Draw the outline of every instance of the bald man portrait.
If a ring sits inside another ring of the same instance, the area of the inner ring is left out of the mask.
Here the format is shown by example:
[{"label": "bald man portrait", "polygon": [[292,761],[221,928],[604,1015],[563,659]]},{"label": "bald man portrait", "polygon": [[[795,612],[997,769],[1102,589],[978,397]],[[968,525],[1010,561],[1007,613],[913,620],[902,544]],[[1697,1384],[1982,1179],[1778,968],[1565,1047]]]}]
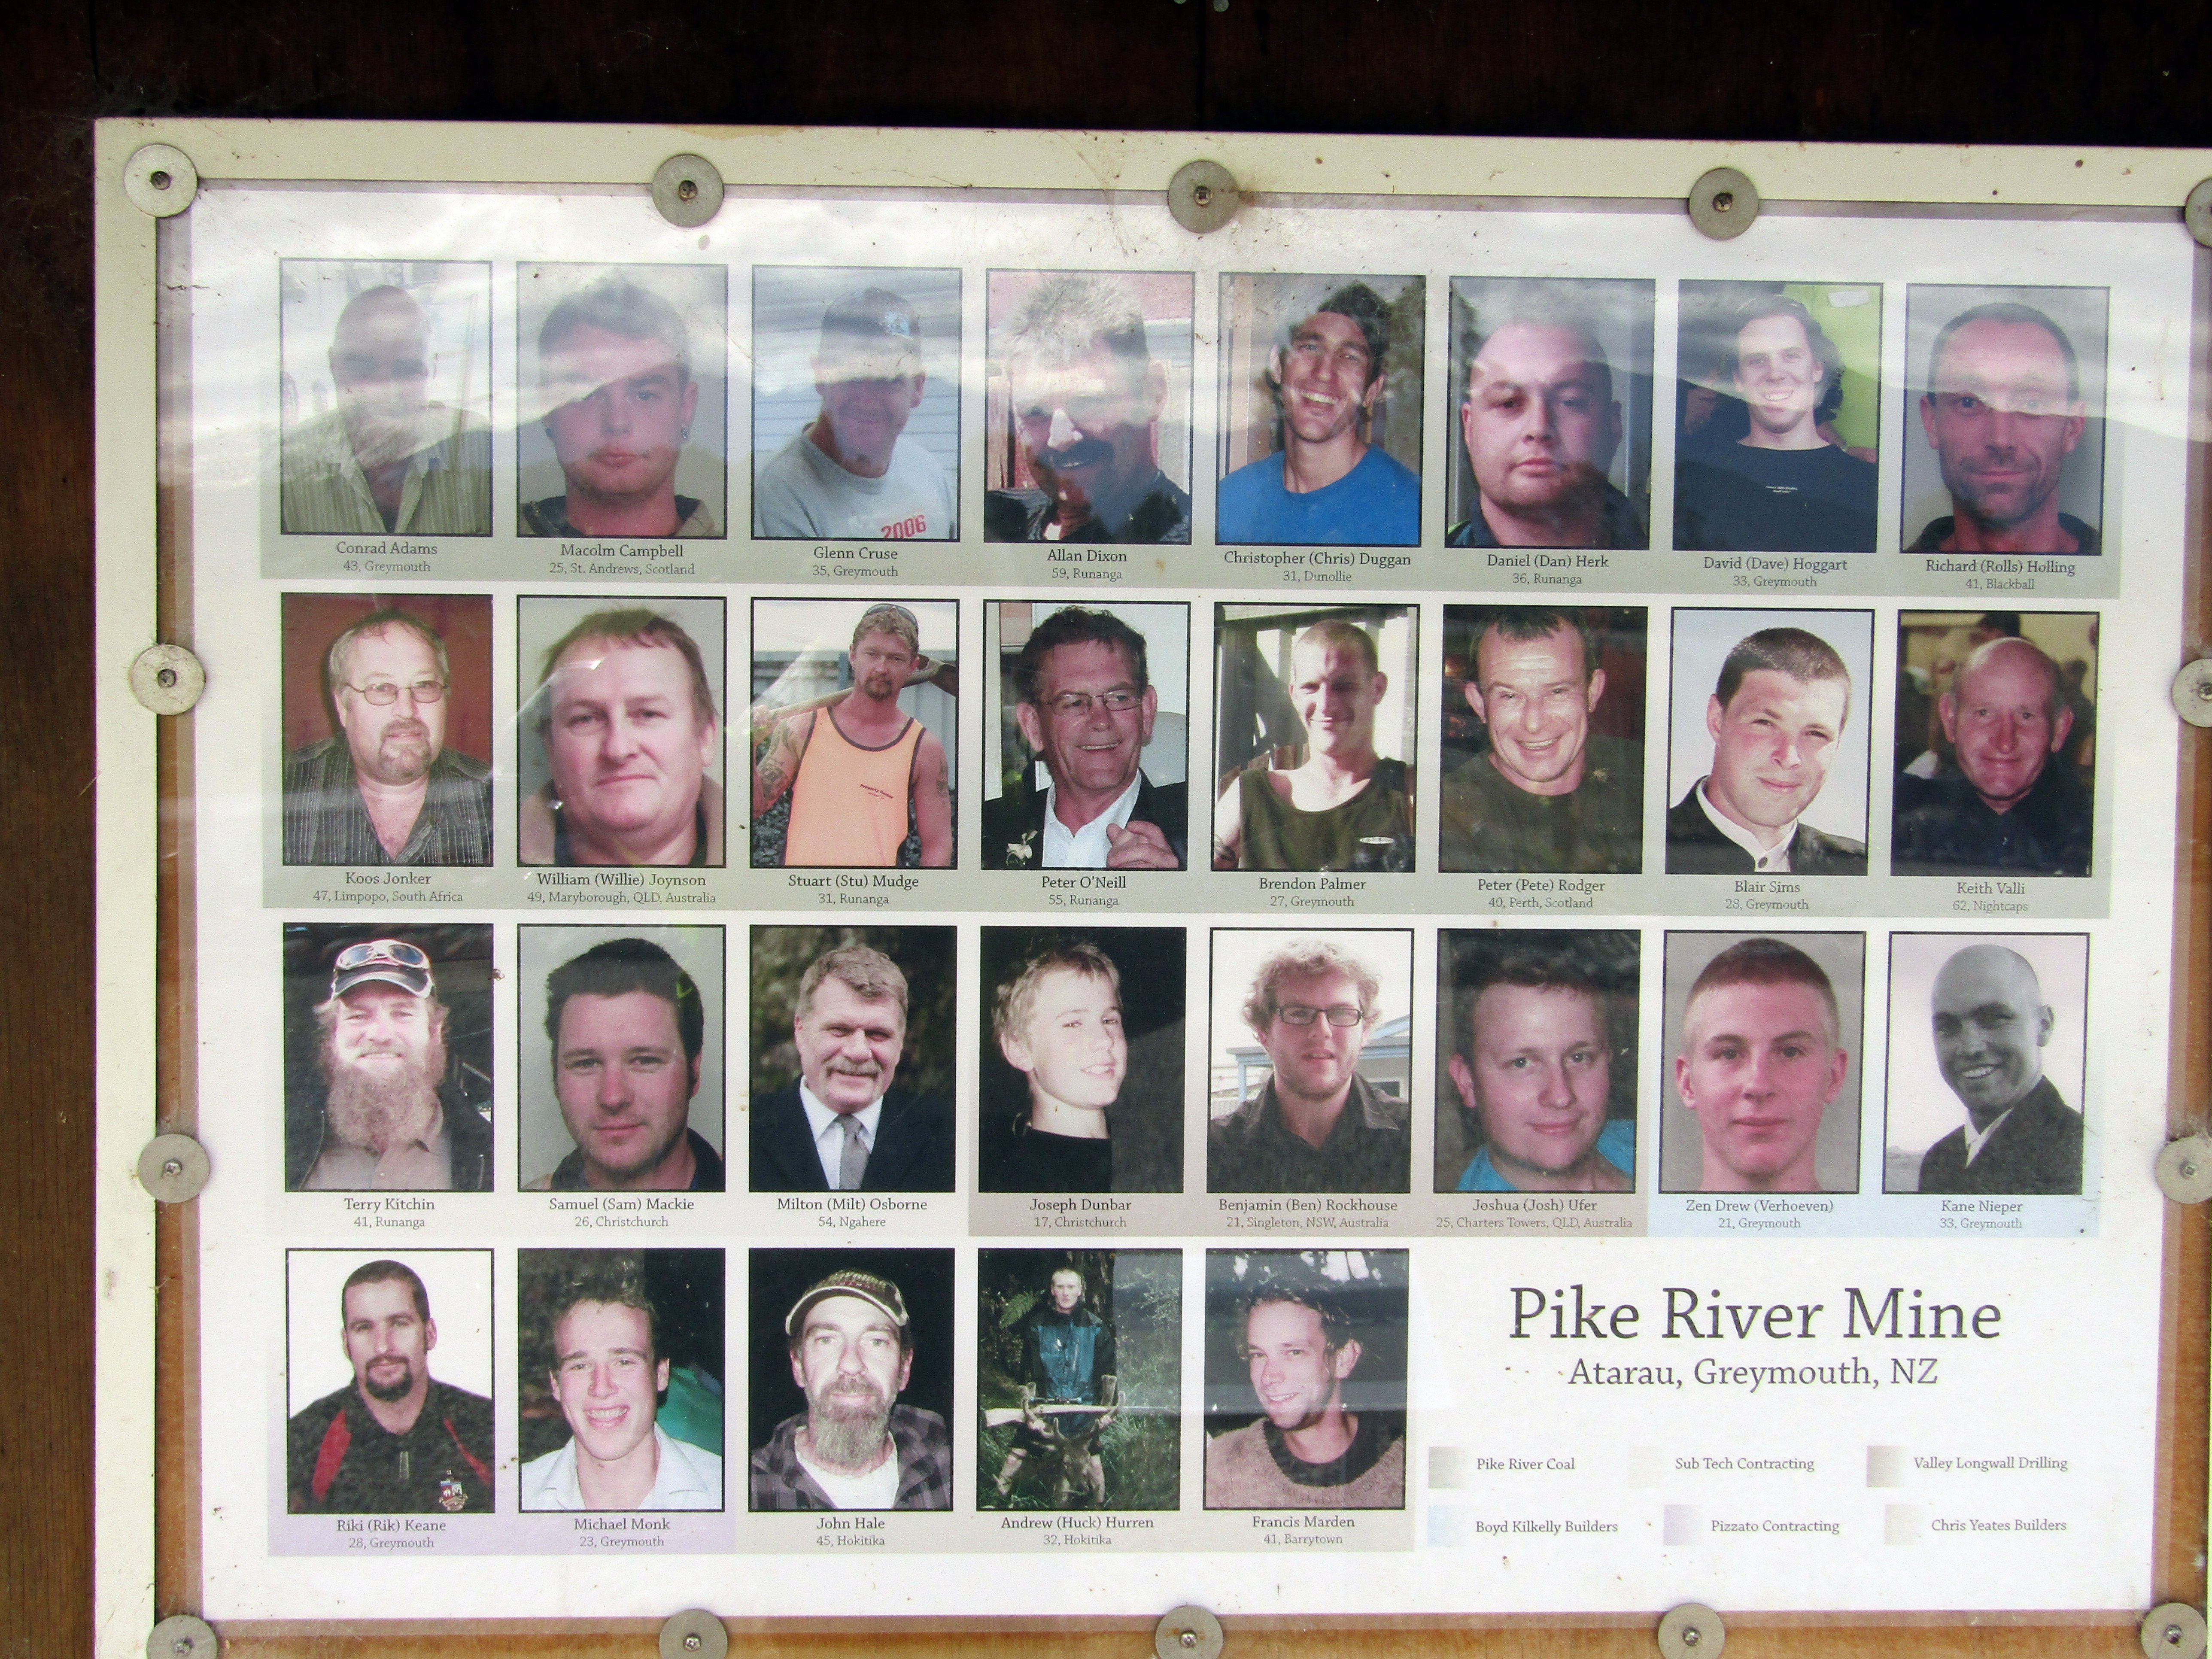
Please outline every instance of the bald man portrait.
[{"label": "bald man portrait", "polygon": [[286,431],[283,444],[281,512],[285,533],[489,535],[491,445],[489,425],[477,415],[428,398],[434,361],[428,319],[414,294],[386,283],[356,294],[339,314],[327,356],[336,406]]},{"label": "bald man portrait", "polygon": [[2081,1191],[2083,1121],[2044,1074],[2044,1061],[2057,1020],[2032,964],[2016,951],[1994,943],[1977,943],[1958,951],[1938,971],[1930,997],[1933,1037],[1940,1072],[1966,1111],[1966,1121],[1929,1147],[1921,1161],[1917,1190],[1925,1194],[2077,1194]]},{"label": "bald man portrait", "polygon": [[1893,867],[1898,874],[1952,876],[2001,875],[2087,876],[2091,864],[2093,822],[2091,788],[2081,770],[2063,754],[2075,716],[2060,667],[2029,639],[2010,636],[1987,641],[1972,651],[1936,704],[1942,732],[1955,757],[1929,779],[1903,772],[1896,780]]}]

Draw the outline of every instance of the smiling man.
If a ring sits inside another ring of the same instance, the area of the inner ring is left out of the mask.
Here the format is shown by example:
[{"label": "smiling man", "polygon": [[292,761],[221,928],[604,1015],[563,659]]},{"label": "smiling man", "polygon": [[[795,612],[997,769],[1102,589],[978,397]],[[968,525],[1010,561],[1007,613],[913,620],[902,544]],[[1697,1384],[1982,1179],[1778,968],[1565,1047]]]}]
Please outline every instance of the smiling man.
[{"label": "smiling man", "polygon": [[754,1192],[889,1191],[950,1192],[954,1183],[954,1121],[950,1103],[893,1089],[907,1036],[908,982],[891,958],[866,945],[847,945],[828,951],[811,963],[800,981],[793,1014],[793,1037],[800,1068],[799,1079],[754,1102],[750,1116],[750,1187]]},{"label": "smiling man", "polygon": [[994,993],[993,1036],[1007,1064],[1027,1079],[1028,1110],[1011,1121],[982,1126],[981,1191],[1103,1194],[1114,1189],[1110,1110],[1118,1102],[1127,1070],[1128,1049],[1116,966],[1096,944],[1081,940],[1051,945],[1028,957]]},{"label": "smiling man", "polygon": [[1975,307],[1949,319],[1936,337],[1919,410],[1923,434],[1939,457],[1942,481],[1953,501],[1954,514],[1930,520],[1906,551],[2097,556],[2102,552],[2098,530],[2059,508],[2059,495],[2068,457],[2078,448],[2087,428],[2078,354],[2065,331],[2046,313],[2029,305],[2001,301]]},{"label": "smiling man", "polygon": [[1607,678],[1584,612],[1502,606],[1482,616],[1469,645],[1466,703],[1483,722],[1486,749],[1445,775],[1442,792],[1439,867],[1445,872],[1637,873],[1642,870],[1643,744],[1592,732],[1591,720],[1606,692]]},{"label": "smiling man", "polygon": [[1394,1509],[1404,1507],[1405,1447],[1401,1424],[1395,1412],[1346,1409],[1344,1390],[1364,1354],[1342,1303],[1325,1287],[1285,1279],[1256,1289],[1244,1300],[1239,1352],[1261,1413],[1253,1423],[1208,1439],[1206,1449],[1206,1506],[1210,1509]]},{"label": "smiling man", "polygon": [[1271,354],[1267,378],[1276,404],[1280,448],[1224,477],[1218,489],[1218,530],[1221,541],[1285,544],[1412,545],[1419,539],[1419,477],[1368,439],[1387,391],[1392,328],[1388,307],[1368,284],[1354,282],[1336,289]]},{"label": "smiling man", "polygon": [[953,490],[942,465],[922,443],[903,434],[927,388],[919,317],[908,300],[887,289],[872,287],[841,296],[826,308],[811,365],[820,412],[759,469],[753,500],[756,537],[950,540],[958,534]]},{"label": "smiling man", "polygon": [[1702,1170],[1695,1192],[1817,1192],[1817,1143],[1825,1111],[1842,1091],[1850,1059],[1840,1042],[1840,1012],[1829,976],[1810,956],[1783,939],[1756,938],[1738,941],[1713,957],[1693,982],[1684,1011],[1680,1052],[1674,1060],[1674,1080],[1682,1104],[1695,1118],[1701,1137]]},{"label": "smiling man", "polygon": [[1019,305],[994,355],[1005,372],[1017,441],[1036,487],[994,489],[986,496],[985,540],[1184,544],[1190,540],[1190,497],[1160,469],[1158,432],[1169,396],[1166,367],[1152,357],[1144,313],[1127,278],[1070,272],[1047,277]]},{"label": "smiling man", "polygon": [[431,1377],[428,1360],[438,1340],[422,1279],[399,1261],[379,1260],[362,1263],[348,1275],[341,1291],[343,1345],[354,1375],[350,1382],[304,1407],[288,1422],[288,1510],[295,1514],[454,1513],[493,1511],[494,1413],[491,1401]]},{"label": "smiling man", "polygon": [[944,1419],[935,1412],[896,1403],[911,1378],[915,1336],[899,1286],[874,1273],[848,1269],[830,1274],[799,1297],[784,1322],[793,1377],[806,1396],[806,1410],[781,1421],[750,1459],[750,1502],[753,1510],[945,1510],[952,1506],[950,1436]]},{"label": "smiling man", "polygon": [[707,774],[719,757],[720,732],[715,699],[699,647],[679,623],[647,609],[599,611],[583,618],[549,649],[533,704],[551,775],[547,784],[520,803],[520,862],[524,864],[720,866],[723,862],[724,802],[720,786]]},{"label": "smiling man", "polygon": [[1922,1158],[1917,1190],[1934,1194],[2074,1194],[2082,1191],[2083,1121],[2045,1075],[2044,1059],[2057,1018],[2027,958],[2006,945],[1984,943],[1967,945],[1951,957],[1937,974],[1929,1000],[1934,1042],[1941,1073],[1967,1113],[1967,1121],[1935,1143]]},{"label": "smiling man", "polygon": [[538,343],[544,430],[567,483],[565,495],[521,503],[517,530],[521,535],[619,538],[720,536],[721,531],[705,501],[675,494],[674,477],[697,410],[700,387],[691,375],[688,329],[674,305],[629,277],[614,274],[557,302],[541,325]]},{"label": "smiling man", "polygon": [[1488,956],[1477,975],[1459,993],[1460,1040],[1448,1063],[1449,1074],[1468,1115],[1480,1131],[1479,1145],[1457,1183],[1459,1192],[1629,1191],[1634,1184],[1636,1127],[1632,1118],[1611,1118],[1613,1043],[1608,1034],[1605,993],[1592,976],[1559,954],[1533,948]]},{"label": "smiling man", "polygon": [[1242,1012],[1272,1065],[1271,1073],[1252,1097],[1208,1126],[1208,1189],[1212,1192],[1403,1193],[1409,1189],[1410,1142],[1407,1107],[1360,1075],[1358,1065],[1376,1018],[1381,979],[1369,965],[1332,940],[1305,939],[1285,942],[1261,963]]},{"label": "smiling man", "polygon": [[1142,754],[1153,736],[1158,692],[1149,682],[1146,641],[1141,634],[1109,611],[1069,605],[1052,612],[1031,629],[1012,667],[1017,725],[1030,754],[1044,763],[1048,781],[1044,791],[1025,783],[986,804],[983,815],[983,860],[987,868],[1180,869],[1184,865],[1188,829],[1188,785],[1156,785],[1141,770]]},{"label": "smiling man", "polygon": [[641,1273],[614,1266],[582,1272],[564,1285],[551,1310],[550,1393],[571,1432],[567,1443],[523,1464],[519,1480],[522,1510],[717,1510],[723,1507],[723,1462],[718,1454],[671,1437],[656,1421],[660,1398],[670,1384],[671,1361],[658,1352],[659,1321]]},{"label": "smiling man", "polygon": [[1763,629],[1740,641],[1725,657],[1706,708],[1705,727],[1714,746],[1711,768],[1671,810],[1667,821],[1668,873],[1864,875],[1869,868],[1864,842],[1815,829],[1802,820],[1823,788],[1837,756],[1851,703],[1849,671],[1839,653],[1826,641],[1803,629],[1784,627]]},{"label": "smiling man", "polygon": [[713,1145],[689,1125],[700,1081],[706,1019],[696,981],[662,947],[644,939],[605,940],[554,969],[546,981],[546,1022],[556,1099],[573,1148],[551,1173],[527,1184],[528,1191],[725,1190],[725,1164]]},{"label": "smiling man", "polygon": [[1412,867],[1413,812],[1408,769],[1401,760],[1379,757],[1375,738],[1376,711],[1389,689],[1372,635],[1350,621],[1327,617],[1307,627],[1291,646],[1288,696],[1304,729],[1308,757],[1297,768],[1277,770],[1260,761],[1232,775],[1214,806],[1212,866],[1217,869],[1326,871]]}]

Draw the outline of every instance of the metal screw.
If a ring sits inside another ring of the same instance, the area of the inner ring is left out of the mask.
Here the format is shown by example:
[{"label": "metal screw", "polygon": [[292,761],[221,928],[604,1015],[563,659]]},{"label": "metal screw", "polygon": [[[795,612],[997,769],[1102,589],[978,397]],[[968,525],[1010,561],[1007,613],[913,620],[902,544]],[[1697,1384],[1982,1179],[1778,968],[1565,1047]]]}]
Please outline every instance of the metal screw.
[{"label": "metal screw", "polygon": [[2196,688],[2197,696],[2201,699],[2212,700],[2212,679],[2200,680]]},{"label": "metal screw", "polygon": [[1733,210],[1735,199],[1733,191],[1723,191],[1715,193],[1711,205],[1715,212],[1726,213]]},{"label": "metal screw", "polygon": [[[172,1158],[165,1161],[161,1170],[164,1175],[173,1177],[181,1173],[182,1164],[179,1160]],[[180,1652],[189,1651],[190,1644],[190,1638],[179,1638],[181,1644],[177,1650]]]},{"label": "metal screw", "polygon": [[[179,1655],[189,1655],[192,1652],[194,1645],[192,1639],[188,1637],[180,1637],[173,1640],[173,1651]],[[167,175],[163,173],[154,175],[158,188],[167,188]]]},{"label": "metal screw", "polygon": [[[165,170],[157,170],[149,175],[149,183],[157,191],[167,191],[171,188],[173,183],[172,175]],[[189,1651],[189,1645],[178,1650]]]},{"label": "metal screw", "polygon": [[[2164,1630],[2163,1638],[2166,1645],[2179,1647],[2183,1643],[2184,1632],[2179,1625],[2169,1624]],[[2189,1166],[2185,1166],[2185,1174],[2194,1173]]]},{"label": "metal screw", "polygon": [[1196,1631],[1186,1628],[1179,1632],[1177,1638],[1180,1645],[1186,1650],[1195,1650],[1200,1644],[1200,1636]]},{"label": "metal screw", "polygon": [[[696,179],[685,179],[678,183],[676,193],[679,199],[687,202],[695,200],[698,194],[698,186]],[[696,1638],[688,1638],[687,1645],[697,1646]]]},{"label": "metal screw", "polygon": [[[699,1635],[695,1632],[685,1635],[683,1639],[683,1644],[687,1651],[696,1651],[702,1649],[703,1644]],[[696,196],[696,185],[687,179],[679,188],[679,195],[687,190]]]},{"label": "metal screw", "polygon": [[[1702,1644],[1702,1631],[1695,1626],[1689,1626],[1681,1632],[1681,1642],[1686,1648],[1693,1648]],[[1716,200],[1717,208],[1725,204],[1732,204],[1732,197],[1723,191]]]},{"label": "metal screw", "polygon": [[173,689],[177,683],[177,674],[173,668],[162,668],[157,672],[155,678],[157,684],[165,689]]},{"label": "metal screw", "polygon": [[2179,1173],[2185,1180],[2193,1180],[2197,1174],[2197,1166],[2193,1161],[2185,1160],[2179,1165]]},{"label": "metal screw", "polygon": [[1203,184],[1194,186],[1193,192],[1193,201],[1195,206],[1202,209],[1209,206],[1212,199],[1211,187]]}]

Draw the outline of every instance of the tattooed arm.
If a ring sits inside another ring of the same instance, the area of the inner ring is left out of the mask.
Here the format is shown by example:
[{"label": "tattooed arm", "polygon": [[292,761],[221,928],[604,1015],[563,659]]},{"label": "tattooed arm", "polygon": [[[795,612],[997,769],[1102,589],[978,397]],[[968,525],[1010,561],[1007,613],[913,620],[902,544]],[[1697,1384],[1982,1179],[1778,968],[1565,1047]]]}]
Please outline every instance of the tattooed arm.
[{"label": "tattooed arm", "polygon": [[812,728],[812,714],[805,717],[777,720],[764,748],[754,763],[752,777],[752,812],[756,817],[768,811],[787,792],[795,779]]},{"label": "tattooed arm", "polygon": [[925,730],[917,744],[911,776],[911,796],[915,825],[921,839],[921,863],[923,867],[951,867],[953,855],[952,797],[946,753],[939,738]]}]

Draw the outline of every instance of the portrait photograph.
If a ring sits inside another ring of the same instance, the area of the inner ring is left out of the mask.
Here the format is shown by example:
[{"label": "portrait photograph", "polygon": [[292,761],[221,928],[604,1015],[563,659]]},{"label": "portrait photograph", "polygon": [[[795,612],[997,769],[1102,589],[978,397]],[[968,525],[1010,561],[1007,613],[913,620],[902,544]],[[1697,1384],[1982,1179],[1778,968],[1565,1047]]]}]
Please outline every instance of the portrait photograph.
[{"label": "portrait photograph", "polygon": [[519,1178],[523,1191],[724,1191],[726,1187],[725,931],[720,926],[642,926],[619,923],[592,926],[526,925],[518,928]]},{"label": "portrait photograph", "polygon": [[985,541],[1153,544],[1187,544],[1191,538],[1194,278],[1186,272],[993,270],[988,275],[988,362],[985,403]]},{"label": "portrait photograph", "polygon": [[750,1352],[747,1380],[750,1507],[754,1513],[814,1510],[950,1510],[953,1506],[952,1415],[954,1394],[955,1272],[952,1249],[843,1247],[827,1249],[752,1249],[748,1253]]},{"label": "portrait photograph", "polygon": [[974,1017],[979,1027],[979,1191],[1024,1193],[1179,1192],[1182,1185],[1186,1065],[1185,995],[1187,933],[1182,927],[985,927],[981,930],[981,991]]},{"label": "portrait photograph", "polygon": [[1629,1192],[1636,1189],[1640,937],[1635,930],[1480,929],[1439,931],[1434,1189],[1437,1192]]},{"label": "portrait photograph", "polygon": [[1881,284],[1687,281],[1680,283],[1676,392],[1674,543],[1677,550],[1760,553],[1870,552],[1875,549],[1881,355]]},{"label": "portrait photograph", "polygon": [[1215,624],[1217,749],[1212,811],[1212,866],[1217,870],[1384,872],[1413,869],[1419,608],[1409,605],[1306,605],[1218,604]]},{"label": "portrait photograph", "polygon": [[1903,611],[1899,614],[1893,769],[1892,866],[1893,874],[1945,877],[2087,877],[2093,869],[2100,617],[2095,612]]},{"label": "portrait photograph", "polygon": [[1297,1250],[1212,1249],[1206,1252],[1204,1506],[1209,1510],[1400,1510],[1405,1506],[1407,1468],[1408,1254],[1403,1249],[1314,1249]]},{"label": "portrait photograph", "polygon": [[1900,536],[1903,551],[1919,554],[2100,556],[2103,553],[2105,430],[2110,291],[2102,288],[1912,284],[1906,297],[1906,405]]},{"label": "portrait photograph", "polygon": [[517,1251],[520,1502],[521,1511],[720,1511],[725,1509],[725,1405],[731,1381],[726,1362],[726,1254],[723,1249],[524,1249]]},{"label": "portrait photograph", "polygon": [[951,927],[757,925],[750,939],[750,1183],[752,1192],[951,1192],[955,1185],[955,1062],[958,995],[955,928]]},{"label": "portrait photograph", "polygon": [[283,857],[287,866],[486,866],[493,862],[490,769],[492,751],[492,623],[490,599],[477,595],[289,593],[282,596],[283,732]]},{"label": "portrait photograph", "polygon": [[1666,934],[1660,1189],[1668,1193],[1855,1193],[1858,1191],[1866,936],[1861,933],[1754,933],[1687,931]]},{"label": "portrait photograph", "polygon": [[751,860],[753,867],[948,868],[955,860],[959,680],[957,602],[949,600],[755,599],[752,605],[751,690],[746,741],[751,775]]},{"label": "portrait photograph", "polygon": [[1644,608],[1447,605],[1444,611],[1439,866],[1443,872],[1641,873],[1649,612]]},{"label": "portrait photograph", "polygon": [[720,868],[727,862],[723,722],[727,616],[723,599],[640,596],[521,596],[516,601],[518,861],[523,865]]},{"label": "portrait photograph", "polygon": [[1867,845],[1874,617],[1870,611],[1676,608],[1674,611],[1669,718],[1665,866],[1668,874],[1858,876],[1869,873]]},{"label": "portrait photograph", "polygon": [[752,534],[756,539],[953,540],[959,536],[961,273],[956,269],[760,265],[752,270]]},{"label": "portrait photograph", "polygon": [[978,1252],[977,1397],[981,1413],[976,1447],[976,1507],[985,1510],[1175,1510],[1180,1501],[1182,1256],[1181,1250],[984,1249]]},{"label": "portrait photograph", "polygon": [[286,1250],[286,1509],[290,1514],[490,1514],[495,1510],[495,1418],[494,1403],[493,1253],[488,1249],[404,1249],[382,1254],[358,1249],[296,1249]]},{"label": "portrait photograph", "polygon": [[284,1185],[287,1191],[491,1191],[495,1063],[492,1042],[493,927],[489,924],[424,924],[419,914],[403,922],[285,923],[283,927],[284,1054]]},{"label": "portrait photograph", "polygon": [[1222,276],[1217,539],[1223,544],[1411,546],[1419,542],[1425,283],[1419,276],[1309,276],[1271,273]]},{"label": "portrait photograph", "polygon": [[520,536],[634,541],[665,538],[720,538],[726,536],[728,272],[725,265],[523,263],[517,264],[518,471],[517,532]]},{"label": "portrait photograph", "polygon": [[1406,929],[1215,928],[1211,936],[1207,1190],[1215,1193],[1405,1193],[1409,1191],[1413,934]]},{"label": "portrait photograph", "polygon": [[280,528],[293,535],[487,536],[492,532],[492,440],[491,265],[480,262],[288,259],[280,260]]},{"label": "portrait photograph", "polygon": [[984,869],[1182,869],[1189,865],[1190,607],[1182,604],[1060,604],[1009,599],[984,605],[985,648],[999,668],[986,682],[983,730],[998,733],[996,764],[986,769],[981,865]]},{"label": "portrait photograph", "polygon": [[1449,444],[1446,545],[1456,548],[1644,549],[1650,547],[1650,477],[1651,462],[1654,283],[1647,279],[1469,277],[1452,278],[1450,289],[1452,441]]},{"label": "portrait photograph", "polygon": [[1897,933],[1891,936],[1884,1190],[1892,1193],[2018,1195],[2077,1194],[2082,1192],[2088,941],[2086,934]]}]

